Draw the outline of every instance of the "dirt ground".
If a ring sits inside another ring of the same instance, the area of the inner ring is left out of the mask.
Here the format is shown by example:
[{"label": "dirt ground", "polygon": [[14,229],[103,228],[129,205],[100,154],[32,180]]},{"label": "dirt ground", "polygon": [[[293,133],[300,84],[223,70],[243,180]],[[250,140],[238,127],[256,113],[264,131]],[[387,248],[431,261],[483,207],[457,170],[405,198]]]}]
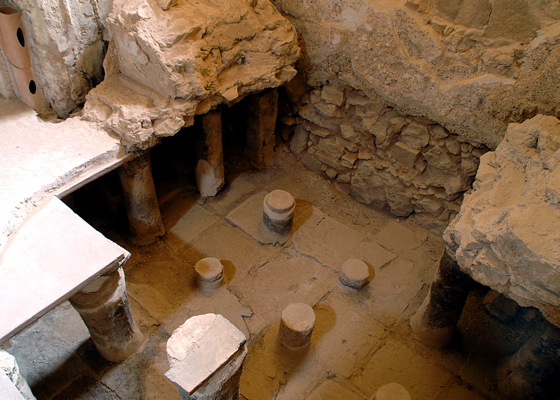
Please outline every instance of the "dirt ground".
[{"label": "dirt ground", "polygon": [[[163,375],[169,367],[165,349],[167,338],[189,317],[209,312],[222,314],[247,336],[249,349],[239,387],[242,398],[250,400],[347,399],[369,399],[381,385],[393,382],[403,385],[415,400],[459,400],[500,399],[494,380],[495,367],[502,356],[515,352],[541,318],[533,310],[523,309],[507,324],[489,315],[481,303],[488,289],[480,287],[472,291],[453,342],[444,349],[429,349],[414,339],[408,321],[425,297],[444,247],[441,238],[407,221],[398,219],[359,203],[326,180],[301,166],[283,146],[279,146],[272,166],[264,170],[249,169],[234,155],[227,153],[227,187],[215,198],[200,198],[185,171],[167,175],[170,159],[154,150],[154,174],[167,234],[153,245],[138,248],[128,240],[124,229],[122,204],[111,175],[69,198],[67,202],[104,234],[133,253],[125,267],[128,294],[133,314],[147,341],[137,353],[118,365],[103,360],[97,353],[80,318],[68,303],[62,304],[12,340],[11,349],[38,399],[180,399],[176,389]],[[296,221],[292,237],[283,245],[263,245],[227,220],[228,214],[255,196],[275,189],[287,190],[296,198]],[[276,343],[281,310],[295,301],[313,306],[317,321],[308,350],[292,353]],[[197,288],[193,266],[199,259],[210,256],[221,259],[225,269],[225,284],[209,294]],[[344,288],[337,279],[341,264],[348,258],[363,258],[370,266],[369,284],[361,292]]]}]

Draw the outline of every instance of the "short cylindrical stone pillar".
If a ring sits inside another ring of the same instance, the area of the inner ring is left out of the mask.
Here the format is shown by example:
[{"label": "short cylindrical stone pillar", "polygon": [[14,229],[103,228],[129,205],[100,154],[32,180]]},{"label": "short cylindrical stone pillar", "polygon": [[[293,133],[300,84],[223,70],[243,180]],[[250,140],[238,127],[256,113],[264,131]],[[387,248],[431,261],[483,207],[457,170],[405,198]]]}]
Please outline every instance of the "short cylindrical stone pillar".
[{"label": "short cylindrical stone pillar", "polygon": [[195,268],[199,285],[203,290],[210,290],[216,288],[220,286],[223,280],[223,266],[219,259],[212,257],[208,257],[200,260],[195,264]]},{"label": "short cylindrical stone pillar", "polygon": [[[23,399],[30,400],[36,400],[26,380],[21,373],[14,356],[4,350],[0,350],[0,374],[5,374],[8,379],[15,387]],[[4,398],[2,394],[8,399],[11,399],[8,395],[8,390],[0,390],[0,397]],[[17,391],[16,394],[13,398],[17,398]]]},{"label": "short cylindrical stone pillar", "polygon": [[374,395],[371,400],[411,400],[411,397],[409,393],[402,385],[395,383],[391,383],[382,386],[378,389]]},{"label": "short cylindrical stone pillar", "polygon": [[124,270],[120,268],[108,276],[102,277],[91,283],[69,299],[71,304],[78,312],[85,323],[91,335],[93,341],[100,354],[106,359],[113,362],[123,361],[135,351],[143,341],[143,336],[132,316],[126,290]]},{"label": "short cylindrical stone pillar", "polygon": [[428,346],[438,348],[446,346],[451,340],[456,326],[461,314],[473,282],[472,278],[460,270],[459,266],[448,254],[444,252],[434,281],[426,298],[416,313],[410,320],[410,324],[416,337]]},{"label": "short cylindrical stone pillar", "polygon": [[282,313],[278,338],[280,343],[287,348],[294,350],[302,348],[308,345],[315,325],[315,314],[313,310],[309,305],[302,303],[293,303],[286,307]]},{"label": "short cylindrical stone pillar", "polygon": [[281,235],[286,235],[290,234],[293,222],[293,218],[295,207],[295,200],[291,194],[283,190],[274,190],[266,195],[263,202],[263,223],[266,230],[274,234]]},{"label": "short cylindrical stone pillar", "polygon": [[368,266],[364,261],[357,259],[349,259],[343,264],[341,269],[339,273],[339,281],[345,286],[354,289],[358,290],[365,286],[369,277],[369,270]]},{"label": "short cylindrical stone pillar", "polygon": [[133,243],[140,245],[146,245],[152,243],[165,234],[165,228],[161,216],[157,197],[151,170],[150,152],[144,152],[134,159],[119,167],[119,175],[123,191]]},{"label": "short cylindrical stone pillar", "polygon": [[167,352],[170,368],[165,375],[178,389],[182,400],[235,400],[239,398],[239,384],[243,363],[247,352],[245,335],[221,315],[213,314],[206,314],[190,318],[182,325],[174,331],[167,343]]}]

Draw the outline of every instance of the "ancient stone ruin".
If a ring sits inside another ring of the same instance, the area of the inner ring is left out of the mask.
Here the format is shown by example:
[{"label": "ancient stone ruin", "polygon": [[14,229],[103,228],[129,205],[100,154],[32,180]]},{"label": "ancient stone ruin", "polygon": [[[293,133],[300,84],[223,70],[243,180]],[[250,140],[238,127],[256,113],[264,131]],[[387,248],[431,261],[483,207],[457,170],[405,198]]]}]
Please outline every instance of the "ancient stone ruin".
[{"label": "ancient stone ruin", "polygon": [[348,0],[92,0],[0,0],[0,356],[0,391],[14,398],[317,399],[411,398],[416,399],[557,399],[560,355],[560,4],[552,0]]}]

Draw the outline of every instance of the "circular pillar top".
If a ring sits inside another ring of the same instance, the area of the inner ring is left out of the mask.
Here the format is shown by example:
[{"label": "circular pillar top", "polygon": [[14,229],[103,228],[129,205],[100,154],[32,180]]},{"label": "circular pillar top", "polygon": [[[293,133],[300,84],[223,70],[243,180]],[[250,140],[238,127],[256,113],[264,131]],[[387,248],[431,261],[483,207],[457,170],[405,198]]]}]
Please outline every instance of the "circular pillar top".
[{"label": "circular pillar top", "polygon": [[294,207],[295,201],[292,195],[286,191],[277,189],[270,192],[265,198],[265,203],[272,211],[276,212],[281,213],[289,211]]},{"label": "circular pillar top", "polygon": [[294,303],[287,306],[282,313],[282,320],[285,326],[295,331],[301,332],[305,332],[313,329],[315,322],[315,314],[311,306],[303,303]]},{"label": "circular pillar top", "polygon": [[195,270],[202,280],[207,281],[211,281],[216,280],[221,278],[223,271],[223,266],[219,259],[212,257],[208,257],[202,259],[197,262],[195,266]]},{"label": "circular pillar top", "polygon": [[409,393],[402,385],[395,383],[389,383],[379,388],[374,396],[373,400],[411,400],[411,397]]}]

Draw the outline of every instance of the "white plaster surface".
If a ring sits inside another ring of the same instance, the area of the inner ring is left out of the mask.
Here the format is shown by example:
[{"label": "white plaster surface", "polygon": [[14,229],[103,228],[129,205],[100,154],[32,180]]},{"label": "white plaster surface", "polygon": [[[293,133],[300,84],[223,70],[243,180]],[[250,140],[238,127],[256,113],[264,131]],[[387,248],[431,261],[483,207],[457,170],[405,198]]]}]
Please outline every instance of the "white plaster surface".
[{"label": "white plaster surface", "polygon": [[17,100],[0,99],[0,253],[2,252],[10,235],[15,232],[26,217],[33,209],[51,196],[56,194],[64,188],[91,177],[121,161],[124,157],[119,141],[98,128],[94,124],[83,121],[76,117],[57,123],[44,121],[37,117],[36,112]]},{"label": "white plaster surface", "polygon": [[61,201],[55,197],[43,207],[35,212],[18,231],[0,258],[0,343],[5,341],[104,273],[117,267],[126,261],[130,255],[127,251],[107,239],[78,216]]}]

